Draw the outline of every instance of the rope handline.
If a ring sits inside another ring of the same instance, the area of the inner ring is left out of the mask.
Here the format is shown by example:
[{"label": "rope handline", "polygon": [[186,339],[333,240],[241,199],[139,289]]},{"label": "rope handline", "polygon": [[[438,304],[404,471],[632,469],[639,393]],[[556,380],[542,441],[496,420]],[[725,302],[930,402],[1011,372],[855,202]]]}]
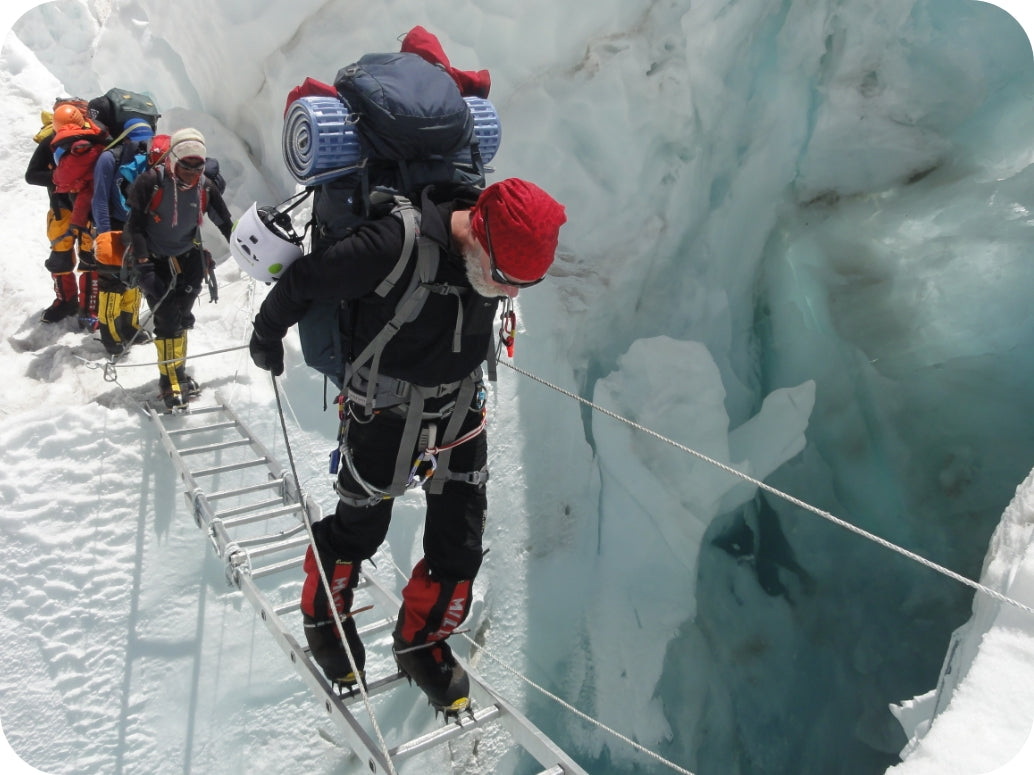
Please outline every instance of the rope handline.
[{"label": "rope handline", "polygon": [[1003,603],[1011,605],[1034,616],[1034,608],[934,562],[818,508],[750,476],[740,471],[601,406],[587,399],[537,376],[506,361],[500,362],[512,370],[583,404],[591,409],[628,425],[745,481],[804,510],[809,511],[841,527],[857,534],[879,545]]},{"label": "rope handline", "polygon": [[460,633],[474,648],[478,649],[510,673],[546,697],[582,719],[630,746],[637,751],[650,757],[656,761],[683,775],[693,775],[692,772],[667,759],[625,735],[613,729],[575,707],[562,698],[536,683],[521,673],[505,661],[491,653],[483,644],[478,644],[467,633]]},{"label": "rope handline", "polygon": [[[692,772],[652,751],[641,744],[592,717],[572,705],[565,700],[521,673],[503,659],[497,656],[485,646],[477,642],[468,634],[469,630],[455,630],[454,635],[461,635],[474,648],[479,650],[490,659],[503,667],[513,675],[541,694],[582,719],[630,746],[636,750],[647,755],[682,775],[694,775]],[[407,575],[398,565],[390,554],[385,557],[403,581],[409,580]]]},{"label": "rope handline", "polygon": [[[190,354],[183,358],[177,358],[145,363],[132,363],[120,364],[125,367],[137,367],[163,365],[178,362],[184,360],[189,360],[217,355],[249,348],[247,344],[233,347],[219,349],[197,354]],[[87,363],[93,364],[95,368],[101,367],[94,362],[88,361]]]},{"label": "rope handline", "polygon": [[360,673],[347,639],[341,617],[337,609],[331,584],[327,576],[317,547],[307,506],[303,497],[286,425],[277,377],[270,373],[281,427],[284,438],[285,448],[294,481],[299,490],[299,498],[303,504],[302,517],[324,590],[327,595],[335,624],[353,670],[367,711],[391,775],[397,775],[386,743],[380,729],[366,689],[364,677]]}]

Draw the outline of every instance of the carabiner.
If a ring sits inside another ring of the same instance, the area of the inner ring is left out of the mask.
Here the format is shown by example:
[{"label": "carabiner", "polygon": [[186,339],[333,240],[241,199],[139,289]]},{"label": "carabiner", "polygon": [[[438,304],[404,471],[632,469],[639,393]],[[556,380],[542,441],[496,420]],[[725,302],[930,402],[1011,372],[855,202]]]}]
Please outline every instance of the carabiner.
[{"label": "carabiner", "polygon": [[502,343],[506,348],[508,357],[512,358],[514,354],[516,326],[516,315],[512,308],[504,311],[501,315],[501,326],[499,332],[499,336]]}]

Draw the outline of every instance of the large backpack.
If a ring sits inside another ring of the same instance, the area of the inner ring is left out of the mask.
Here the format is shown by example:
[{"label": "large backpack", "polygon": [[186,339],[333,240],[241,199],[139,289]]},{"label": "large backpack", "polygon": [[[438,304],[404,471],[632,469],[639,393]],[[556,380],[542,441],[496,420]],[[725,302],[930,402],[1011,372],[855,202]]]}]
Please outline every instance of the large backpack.
[{"label": "large backpack", "polygon": [[148,95],[116,87],[111,89],[103,95],[90,100],[89,105],[90,116],[105,126],[116,142],[122,139],[126,122],[133,118],[139,118],[147,121],[153,131],[157,131],[157,124],[161,115],[154,100]]},{"label": "large backpack", "polygon": [[[368,54],[337,72],[333,89],[310,78],[293,92],[284,117],[284,156],[289,169],[313,196],[310,249],[317,253],[342,238],[368,219],[391,215],[403,221],[406,245],[378,295],[385,296],[408,265],[413,245],[418,244],[421,192],[429,185],[461,183],[483,188],[486,170],[480,147],[488,131],[493,155],[499,140],[498,118],[490,104],[492,121],[483,121],[480,135],[471,99],[487,103],[483,98],[465,98],[451,74],[414,53]],[[304,361],[342,389],[350,364],[350,310],[345,303],[313,303],[298,325]],[[422,251],[414,278],[395,311],[399,323],[416,317],[423,304],[427,285],[437,266],[437,248]],[[300,138],[317,142],[322,123],[341,128],[340,138],[331,131],[321,138],[352,144],[331,150],[347,163],[321,170],[312,146],[304,147]],[[370,366],[372,389],[381,351],[391,336],[383,333],[356,360],[355,366]]]}]

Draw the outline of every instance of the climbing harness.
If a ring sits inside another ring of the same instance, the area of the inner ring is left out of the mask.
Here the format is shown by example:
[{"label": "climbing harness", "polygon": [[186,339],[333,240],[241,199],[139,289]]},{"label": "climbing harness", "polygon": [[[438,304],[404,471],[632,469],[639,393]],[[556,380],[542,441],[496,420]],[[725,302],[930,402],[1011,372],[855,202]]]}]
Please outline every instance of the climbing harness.
[{"label": "climbing harness", "polygon": [[[423,486],[430,494],[440,494],[447,481],[460,481],[476,485],[488,481],[487,468],[474,472],[453,472],[448,468],[452,450],[482,434],[487,423],[486,393],[480,368],[461,380],[432,388],[419,386],[400,380],[381,378],[378,389],[363,388],[362,380],[365,370],[361,368],[354,376],[347,393],[338,400],[342,416],[338,435],[338,448],[332,455],[331,473],[336,473],[336,464],[344,463],[351,477],[364,491],[365,497],[345,489],[336,480],[334,488],[340,500],[352,506],[371,506],[383,500],[399,497],[414,486]],[[384,490],[365,481],[356,468],[347,441],[347,427],[352,422],[367,423],[380,413],[389,413],[404,420],[392,481]],[[480,412],[480,422],[474,429],[459,434],[469,411]],[[449,398],[444,405],[425,411],[428,400]],[[439,423],[448,418],[438,444]],[[371,404],[368,399],[371,393],[382,398]],[[417,450],[415,459],[411,457],[413,450]]]}]

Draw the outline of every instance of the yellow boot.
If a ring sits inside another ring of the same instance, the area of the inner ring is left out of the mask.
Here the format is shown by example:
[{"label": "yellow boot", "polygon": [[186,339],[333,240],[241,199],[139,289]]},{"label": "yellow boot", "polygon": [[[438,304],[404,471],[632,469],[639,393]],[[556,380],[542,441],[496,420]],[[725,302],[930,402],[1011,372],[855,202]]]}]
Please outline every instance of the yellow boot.
[{"label": "yellow boot", "polygon": [[148,340],[144,334],[137,335],[140,329],[139,322],[139,312],[142,295],[138,288],[127,288],[121,295],[121,307],[119,313],[117,326],[124,342],[128,343],[132,342],[139,343]]},{"label": "yellow boot", "polygon": [[101,289],[98,294],[98,303],[97,316],[99,324],[99,332],[102,343],[109,354],[116,355],[123,353],[125,343],[118,325],[120,311],[122,306],[121,294]]},{"label": "yellow boot", "polygon": [[196,394],[196,383],[185,374],[186,344],[186,333],[170,338],[155,338],[155,343],[158,355],[160,377],[159,381],[160,395],[167,408],[172,409],[183,407],[189,402],[192,392]]}]

